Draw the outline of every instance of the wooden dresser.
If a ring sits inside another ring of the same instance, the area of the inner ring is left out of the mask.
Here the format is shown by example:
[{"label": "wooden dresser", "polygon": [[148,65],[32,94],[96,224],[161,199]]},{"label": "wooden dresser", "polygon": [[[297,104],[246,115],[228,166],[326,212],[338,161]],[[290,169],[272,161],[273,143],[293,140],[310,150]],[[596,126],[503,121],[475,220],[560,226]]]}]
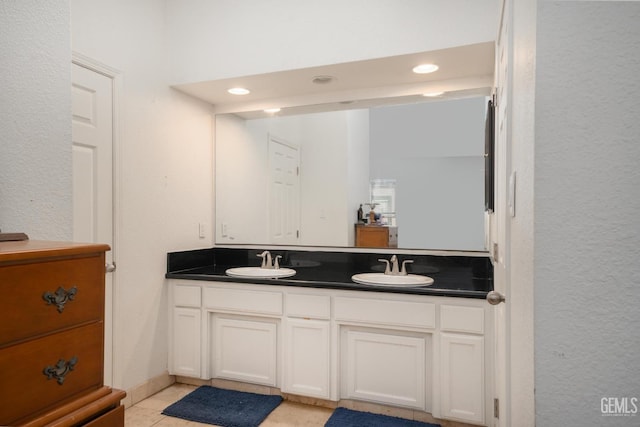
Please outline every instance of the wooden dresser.
[{"label": "wooden dresser", "polygon": [[397,248],[398,236],[397,227],[393,226],[368,225],[360,224],[355,224],[355,247]]},{"label": "wooden dresser", "polygon": [[0,313],[0,425],[37,427],[42,426],[87,426],[96,427],[124,426],[124,407],[119,403],[126,393],[103,385],[104,360],[105,253],[110,247],[100,244],[83,244],[37,241],[0,242],[0,294],[2,298]]}]

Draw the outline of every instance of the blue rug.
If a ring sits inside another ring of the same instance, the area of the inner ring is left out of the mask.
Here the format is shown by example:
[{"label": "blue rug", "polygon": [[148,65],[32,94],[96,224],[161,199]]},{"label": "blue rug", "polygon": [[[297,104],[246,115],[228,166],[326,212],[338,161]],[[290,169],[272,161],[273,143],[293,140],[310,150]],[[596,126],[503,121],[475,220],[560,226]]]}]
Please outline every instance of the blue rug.
[{"label": "blue rug", "polygon": [[344,408],[337,408],[333,413],[325,425],[325,427],[441,427],[438,425],[427,423],[395,417],[351,410]]},{"label": "blue rug", "polygon": [[265,395],[221,389],[209,386],[201,386],[180,400],[166,408],[162,413],[166,415],[193,421],[228,427],[256,427],[282,402],[282,397],[275,395]]}]

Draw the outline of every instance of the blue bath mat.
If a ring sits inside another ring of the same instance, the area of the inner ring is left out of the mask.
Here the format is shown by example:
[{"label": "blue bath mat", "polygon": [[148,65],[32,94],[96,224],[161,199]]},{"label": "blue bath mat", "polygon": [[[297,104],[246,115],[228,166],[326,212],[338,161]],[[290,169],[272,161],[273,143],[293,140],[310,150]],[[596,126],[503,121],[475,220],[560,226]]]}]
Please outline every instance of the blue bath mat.
[{"label": "blue bath mat", "polygon": [[162,413],[166,415],[193,421],[227,427],[256,427],[282,402],[282,397],[275,395],[265,395],[221,389],[209,386],[201,386],[180,400],[166,408]]},{"label": "blue bath mat", "polygon": [[325,425],[325,427],[441,427],[438,425],[427,423],[395,417],[370,413],[351,410],[344,408],[337,408],[333,413]]}]

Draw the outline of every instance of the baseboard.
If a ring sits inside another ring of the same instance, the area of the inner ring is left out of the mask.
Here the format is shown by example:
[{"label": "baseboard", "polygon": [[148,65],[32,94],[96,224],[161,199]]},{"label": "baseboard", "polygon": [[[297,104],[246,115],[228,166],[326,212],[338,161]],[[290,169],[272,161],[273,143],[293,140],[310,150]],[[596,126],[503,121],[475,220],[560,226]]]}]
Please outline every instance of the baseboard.
[{"label": "baseboard", "polygon": [[148,380],[143,383],[126,390],[127,394],[126,398],[122,402],[126,409],[158,392],[170,386],[176,382],[175,376],[169,374],[167,370],[164,373]]}]

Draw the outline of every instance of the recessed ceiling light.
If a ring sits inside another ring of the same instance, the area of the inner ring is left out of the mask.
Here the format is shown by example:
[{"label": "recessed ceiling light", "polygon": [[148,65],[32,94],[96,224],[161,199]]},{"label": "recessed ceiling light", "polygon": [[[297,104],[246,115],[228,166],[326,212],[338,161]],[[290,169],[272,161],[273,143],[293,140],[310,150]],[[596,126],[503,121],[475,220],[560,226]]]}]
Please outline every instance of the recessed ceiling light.
[{"label": "recessed ceiling light", "polygon": [[228,91],[230,94],[237,95],[245,95],[250,93],[250,91],[248,89],[240,87],[236,87],[234,88],[228,89]]},{"label": "recessed ceiling light", "polygon": [[446,92],[439,91],[441,92],[434,92],[424,93],[423,96],[428,97],[438,97],[444,94]]},{"label": "recessed ceiling light", "polygon": [[335,80],[335,77],[327,75],[321,75],[317,76],[314,76],[311,81],[315,84],[326,84],[330,83]]},{"label": "recessed ceiling light", "polygon": [[281,111],[281,108],[268,108],[263,110],[264,112],[273,114],[278,112]]},{"label": "recessed ceiling light", "polygon": [[437,71],[439,67],[437,65],[433,64],[422,64],[413,68],[413,72],[419,74],[424,74],[431,73]]}]

